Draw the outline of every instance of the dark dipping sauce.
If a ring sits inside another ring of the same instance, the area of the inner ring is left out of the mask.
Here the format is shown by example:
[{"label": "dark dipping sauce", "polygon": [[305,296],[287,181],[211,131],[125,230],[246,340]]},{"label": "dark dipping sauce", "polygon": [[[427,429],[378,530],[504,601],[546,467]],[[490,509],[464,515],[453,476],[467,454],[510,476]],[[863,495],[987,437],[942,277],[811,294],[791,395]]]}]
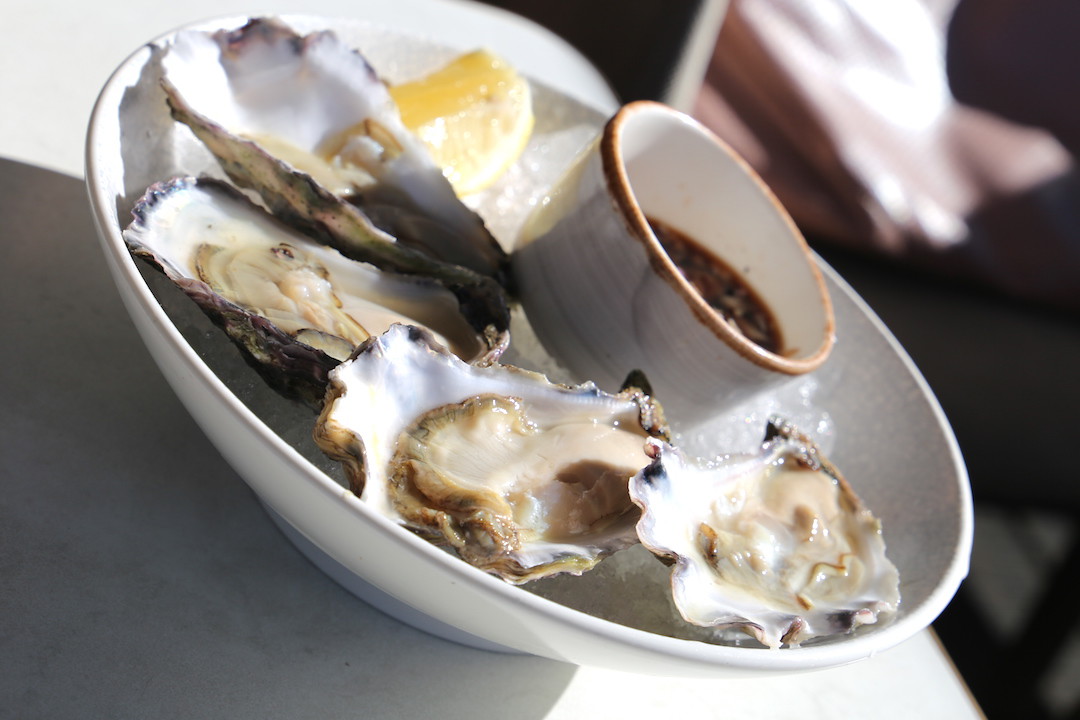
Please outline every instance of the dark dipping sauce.
[{"label": "dark dipping sauce", "polygon": [[774,354],[783,355],[783,340],[778,324],[772,311],[753,288],[735,269],[683,232],[662,221],[649,217],[647,221],[667,254],[687,280],[710,306],[719,313],[726,322],[753,343]]}]

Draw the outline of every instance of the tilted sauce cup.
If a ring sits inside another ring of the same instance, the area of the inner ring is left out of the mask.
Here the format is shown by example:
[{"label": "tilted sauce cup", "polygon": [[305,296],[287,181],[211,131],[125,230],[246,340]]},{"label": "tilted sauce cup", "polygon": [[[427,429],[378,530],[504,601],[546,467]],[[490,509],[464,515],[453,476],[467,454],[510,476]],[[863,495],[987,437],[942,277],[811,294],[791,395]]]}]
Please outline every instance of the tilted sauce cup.
[{"label": "tilted sauce cup", "polygon": [[[513,270],[524,309],[546,349],[581,380],[593,380],[604,389],[616,389],[632,369],[644,370],[656,396],[676,426],[699,423],[763,390],[820,367],[834,343],[834,320],[830,298],[809,248],[785,210],[751,168],[725,144],[692,118],[657,102],[641,101],[623,106],[538,205],[523,228],[513,255]],[[779,352],[768,351],[735,330],[684,276],[653,233],[647,217],[674,226],[738,272],[770,309],[784,341]]]}]

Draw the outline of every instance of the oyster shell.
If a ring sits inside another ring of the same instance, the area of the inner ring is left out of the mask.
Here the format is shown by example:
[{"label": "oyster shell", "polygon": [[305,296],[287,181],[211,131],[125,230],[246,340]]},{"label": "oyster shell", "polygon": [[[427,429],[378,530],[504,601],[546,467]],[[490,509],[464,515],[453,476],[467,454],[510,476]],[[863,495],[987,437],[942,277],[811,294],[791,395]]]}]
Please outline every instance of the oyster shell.
[{"label": "oyster shell", "polygon": [[[499,355],[508,343],[508,316],[500,294],[494,298],[474,297],[462,288],[447,289],[436,277],[424,278],[394,274],[347,258],[334,249],[315,243],[275,219],[232,187],[218,181],[185,177],[154,185],[134,207],[132,224],[123,232],[131,252],[151,262],[183,290],[235,341],[275,387],[317,405],[322,400],[329,370],[350,355],[358,344],[396,322],[411,322],[429,327],[463,358],[486,363]],[[461,269],[448,266],[452,277]]]},{"label": "oyster shell", "polygon": [[[189,31],[177,34],[162,55],[163,85],[174,118],[187,125],[215,156],[234,183],[257,191],[273,213],[357,259],[375,262],[386,253],[384,245],[397,241],[443,262],[459,265],[502,281],[508,257],[477,214],[462,203],[422,143],[403,124],[387,88],[364,58],[328,30],[301,36],[278,20],[255,18],[236,30],[210,33]],[[400,251],[382,261],[395,263],[398,272],[414,272]]]},{"label": "oyster shell", "polygon": [[629,389],[612,396],[590,384],[574,387],[552,384],[543,375],[506,365],[477,366],[465,364],[436,343],[427,331],[397,324],[382,335],[366,341],[351,359],[332,371],[327,399],[315,430],[315,440],[326,453],[342,462],[354,492],[378,511],[438,544],[448,545],[471,564],[515,584],[558,573],[580,574],[610,553],[637,542],[635,527],[639,514],[627,492],[627,480],[650,461],[644,452],[647,438],[667,436],[660,408],[639,390]]},{"label": "oyster shell", "polygon": [[879,616],[895,611],[899,601],[898,572],[886,557],[880,522],[866,508],[834,466],[825,459],[811,440],[783,420],[771,419],[759,455],[730,459],[710,467],[690,461],[681,451],[665,443],[653,442],[649,451],[654,461],[630,482],[630,495],[644,511],[637,530],[642,543],[655,553],[674,562],[671,580],[675,603],[685,620],[700,626],[740,627],[767,646],[796,645],[810,638],[847,632],[859,625],[875,623]]}]

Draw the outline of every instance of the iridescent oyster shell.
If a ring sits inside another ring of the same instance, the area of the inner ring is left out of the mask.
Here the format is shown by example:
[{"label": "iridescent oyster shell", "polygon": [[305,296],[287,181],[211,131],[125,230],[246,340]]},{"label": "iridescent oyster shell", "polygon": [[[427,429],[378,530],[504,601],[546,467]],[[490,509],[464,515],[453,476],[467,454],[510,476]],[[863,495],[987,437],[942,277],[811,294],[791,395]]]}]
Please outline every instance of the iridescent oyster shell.
[{"label": "iridescent oyster shell", "polygon": [[358,260],[395,264],[398,272],[412,272],[413,259],[401,252],[387,254],[385,244],[399,243],[441,262],[462,266],[503,281],[507,256],[478,215],[460,201],[421,141],[404,126],[387,88],[364,58],[328,30],[301,36],[278,20],[257,18],[232,31],[178,33],[164,49],[162,85],[174,117],[188,126],[213,154],[234,183],[255,190],[274,214]]},{"label": "iridescent oyster shell", "polygon": [[900,599],[897,569],[886,556],[881,526],[837,470],[820,452],[812,440],[784,421],[771,419],[759,454],[707,464],[691,460],[679,449],[658,441],[650,445],[651,463],[630,482],[630,494],[644,512],[637,529],[643,545],[673,563],[671,580],[674,602],[687,622],[708,627],[743,629],[769,647],[794,646],[812,638],[844,633],[895,611]]},{"label": "iridescent oyster shell", "polygon": [[329,370],[348,357],[359,343],[399,321],[421,324],[435,332],[465,360],[487,363],[499,356],[508,343],[509,317],[501,291],[487,296],[471,286],[454,283],[462,269],[448,265],[444,275],[433,262],[431,275],[420,277],[387,272],[374,265],[354,261],[284,225],[232,187],[218,181],[185,177],[153,185],[133,209],[134,220],[123,234],[133,255],[146,259],[179,286],[244,351],[245,355],[274,387],[318,407],[323,398]]},{"label": "iridescent oyster shell", "polygon": [[649,438],[667,436],[660,408],[640,390],[628,389],[612,396],[589,384],[575,387],[553,384],[540,374],[507,365],[476,366],[463,363],[420,329],[398,325],[360,347],[353,357],[332,372],[327,398],[314,435],[323,451],[342,462],[354,492],[379,512],[438,544],[449,546],[471,564],[515,584],[559,573],[581,574],[609,554],[637,542],[635,527],[639,514],[627,491],[628,479],[649,462],[644,446]]}]

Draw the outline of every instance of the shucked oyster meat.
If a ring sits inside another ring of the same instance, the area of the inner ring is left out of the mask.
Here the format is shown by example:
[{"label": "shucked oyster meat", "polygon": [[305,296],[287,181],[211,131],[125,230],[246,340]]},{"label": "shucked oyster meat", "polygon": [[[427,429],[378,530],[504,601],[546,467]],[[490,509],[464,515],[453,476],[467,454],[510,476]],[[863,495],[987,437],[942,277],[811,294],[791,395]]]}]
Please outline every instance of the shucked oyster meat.
[{"label": "shucked oyster meat", "polygon": [[812,440],[781,420],[772,419],[758,455],[728,459],[712,466],[691,460],[675,447],[659,442],[651,444],[652,463],[632,480],[629,492],[644,511],[637,530],[644,546],[674,563],[671,580],[675,603],[686,621],[702,626],[743,628],[767,646],[796,645],[811,638],[847,632],[857,626],[876,622],[879,616],[895,611],[899,602],[898,572],[886,556],[880,523],[863,504],[834,466],[822,455]]},{"label": "shucked oyster meat", "polygon": [[628,479],[649,462],[644,446],[649,438],[667,436],[660,408],[639,390],[629,389],[612,396],[590,384],[574,387],[553,384],[539,374],[500,364],[483,367],[462,363],[419,328],[398,325],[365,343],[351,359],[332,372],[327,401],[314,433],[320,447],[343,463],[354,492],[377,510],[423,536],[450,547],[468,562],[515,584],[558,573],[581,574],[606,555],[637,542],[635,527],[639,514],[628,494]]},{"label": "shucked oyster meat", "polygon": [[237,30],[208,33],[190,30],[176,35],[164,52],[162,84],[174,117],[190,127],[221,164],[234,183],[257,191],[273,213],[353,257],[382,265],[395,262],[398,272],[413,272],[405,254],[394,252],[380,262],[387,242],[404,244],[440,261],[465,267],[481,274],[502,280],[507,256],[476,213],[462,204],[421,141],[404,126],[387,88],[366,60],[329,30],[302,36],[274,19],[253,19]]},{"label": "shucked oyster meat", "polygon": [[[465,360],[485,362],[498,356],[506,346],[509,320],[500,293],[487,298],[437,276],[417,277],[385,272],[372,265],[348,259],[334,249],[319,244],[285,226],[233,188],[218,181],[180,178],[152,186],[132,211],[135,219],[123,234],[133,254],[149,260],[190,296],[247,354],[273,386],[318,405],[323,398],[328,370],[349,356],[358,344],[396,322],[410,322],[427,326]],[[447,266],[448,275],[453,279],[461,269]]]}]

